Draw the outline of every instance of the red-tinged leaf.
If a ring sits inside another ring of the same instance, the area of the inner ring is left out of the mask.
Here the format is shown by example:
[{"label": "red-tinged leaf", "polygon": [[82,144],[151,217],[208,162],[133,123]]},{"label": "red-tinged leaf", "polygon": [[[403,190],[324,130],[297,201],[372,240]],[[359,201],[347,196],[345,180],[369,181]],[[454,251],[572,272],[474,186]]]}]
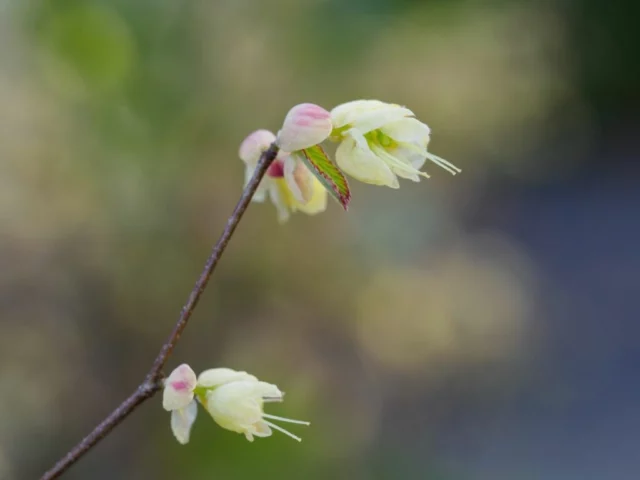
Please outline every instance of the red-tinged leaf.
[{"label": "red-tinged leaf", "polygon": [[329,158],[320,145],[318,145],[302,150],[300,157],[309,169],[336,200],[347,210],[351,195],[348,183],[344,175],[334,163]]}]

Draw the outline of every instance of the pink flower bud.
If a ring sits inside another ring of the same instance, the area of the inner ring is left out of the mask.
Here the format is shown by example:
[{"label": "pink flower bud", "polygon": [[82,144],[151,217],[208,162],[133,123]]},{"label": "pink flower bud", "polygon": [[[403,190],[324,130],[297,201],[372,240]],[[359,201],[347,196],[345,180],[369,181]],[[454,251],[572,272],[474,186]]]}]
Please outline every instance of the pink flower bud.
[{"label": "pink flower bud", "polygon": [[188,364],[182,364],[175,369],[165,381],[165,386],[163,394],[163,407],[168,411],[181,409],[187,406],[194,398],[194,391],[197,381],[196,375]]},{"label": "pink flower bud", "polygon": [[304,149],[318,144],[325,140],[330,134],[333,128],[331,118],[331,114],[326,110],[316,104],[305,103],[293,107],[288,113],[285,118],[283,126],[278,135],[277,144],[283,150],[287,152],[292,152]]},{"label": "pink flower bud", "polygon": [[276,137],[273,133],[267,130],[261,129],[254,132],[247,136],[241,144],[239,150],[239,156],[244,163],[250,166],[255,166],[263,152],[267,150],[271,144],[275,141]]}]

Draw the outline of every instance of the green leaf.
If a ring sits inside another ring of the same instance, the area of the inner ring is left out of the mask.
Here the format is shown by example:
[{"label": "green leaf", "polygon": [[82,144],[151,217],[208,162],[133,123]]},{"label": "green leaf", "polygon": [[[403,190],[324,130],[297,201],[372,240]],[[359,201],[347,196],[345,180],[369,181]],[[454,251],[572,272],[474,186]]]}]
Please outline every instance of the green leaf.
[{"label": "green leaf", "polygon": [[299,156],[310,170],[318,179],[322,184],[343,207],[346,211],[351,198],[351,193],[346,178],[338,168],[329,158],[320,145],[317,145],[300,151]]}]

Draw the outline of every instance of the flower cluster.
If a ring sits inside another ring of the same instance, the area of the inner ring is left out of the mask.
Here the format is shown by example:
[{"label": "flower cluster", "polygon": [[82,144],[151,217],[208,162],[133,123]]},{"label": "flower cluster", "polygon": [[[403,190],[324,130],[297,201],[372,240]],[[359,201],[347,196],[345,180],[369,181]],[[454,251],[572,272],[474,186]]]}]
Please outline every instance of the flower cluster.
[{"label": "flower cluster", "polygon": [[253,441],[253,437],[269,437],[272,433],[272,429],[277,430],[300,442],[301,439],[271,421],[273,420],[304,425],[309,425],[308,422],[288,419],[264,413],[263,408],[265,402],[282,402],[284,394],[275,385],[261,381],[248,373],[227,368],[217,368],[206,370],[197,376],[188,364],[182,364],[175,369],[165,381],[163,396],[163,408],[171,413],[171,428],[177,440],[182,444],[188,443],[192,426],[197,416],[198,402],[206,409],[216,423],[225,429],[244,434],[249,441]]},{"label": "flower cluster", "polygon": [[[250,134],[240,145],[239,156],[246,166],[245,183],[250,181],[263,154],[275,143],[279,151],[268,168],[252,198],[261,203],[268,197],[276,207],[279,221],[285,222],[293,212],[299,211],[312,215],[326,210],[328,190],[346,208],[351,194],[343,172],[365,183],[399,188],[399,177],[419,182],[422,177],[430,177],[421,169],[428,160],[453,174],[460,172],[457,167],[427,150],[430,138],[430,128],[415,118],[413,112],[405,107],[374,100],[358,100],[337,106],[330,112],[317,105],[306,103],[295,106],[288,113],[277,135],[267,130],[258,130]],[[198,376],[186,363],[173,370],[164,383],[163,407],[171,413],[171,428],[178,442],[186,444],[197,415],[199,402],[218,425],[225,429],[243,434],[250,442],[255,437],[267,437],[277,430],[297,440],[301,439],[273,422],[277,421],[305,425],[310,423],[270,415],[262,411],[265,403],[283,401],[283,394],[276,385],[261,381],[249,373],[223,368],[208,369]],[[335,153],[336,164],[332,163],[319,145],[327,139],[339,143]]]},{"label": "flower cluster", "polygon": [[[252,199],[256,202],[264,202],[267,196],[276,207],[279,221],[284,222],[288,220],[290,214],[298,210],[310,215],[322,212],[326,209],[327,201],[327,191],[319,181],[297,157],[281,149],[260,183]],[[249,135],[240,146],[239,155],[246,165],[245,176],[245,182],[250,181],[260,157],[276,139],[275,135],[271,132],[266,130],[258,130]]]},{"label": "flower cluster", "polygon": [[337,166],[353,178],[371,184],[399,188],[398,177],[419,182],[421,177],[430,177],[420,170],[428,159],[452,174],[460,173],[460,168],[426,150],[430,139],[430,128],[415,118],[413,112],[405,107],[376,100],[357,100],[337,106],[330,112],[317,105],[307,103],[295,106],[289,111],[277,136],[266,130],[259,130],[249,135],[241,144],[239,155],[246,165],[246,183],[251,178],[261,154],[275,141],[280,149],[279,154],[266,173],[253,200],[263,202],[267,195],[276,207],[280,222],[286,221],[292,212],[299,211],[312,215],[326,210],[327,193],[322,184],[301,160],[297,153],[321,143],[327,139],[339,143],[335,154]]}]

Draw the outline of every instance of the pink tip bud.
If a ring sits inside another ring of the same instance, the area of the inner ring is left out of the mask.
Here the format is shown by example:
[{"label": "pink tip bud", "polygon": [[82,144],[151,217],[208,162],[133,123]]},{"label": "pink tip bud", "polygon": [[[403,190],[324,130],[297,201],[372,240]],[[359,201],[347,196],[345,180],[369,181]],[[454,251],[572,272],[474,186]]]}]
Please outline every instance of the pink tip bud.
[{"label": "pink tip bud", "polygon": [[196,386],[197,380],[195,373],[188,364],[183,364],[174,369],[166,380],[163,395],[163,406],[167,411],[185,408],[193,399],[193,392]]},{"label": "pink tip bud", "polygon": [[248,165],[255,166],[263,152],[268,149],[271,144],[275,141],[276,137],[272,132],[263,129],[255,131],[246,137],[239,147],[239,157]]},{"label": "pink tip bud", "polygon": [[305,103],[293,107],[288,113],[285,118],[283,126],[278,135],[277,143],[280,148],[287,152],[291,152],[301,150],[318,144],[325,140],[330,134],[333,129],[330,112],[315,104]]}]

